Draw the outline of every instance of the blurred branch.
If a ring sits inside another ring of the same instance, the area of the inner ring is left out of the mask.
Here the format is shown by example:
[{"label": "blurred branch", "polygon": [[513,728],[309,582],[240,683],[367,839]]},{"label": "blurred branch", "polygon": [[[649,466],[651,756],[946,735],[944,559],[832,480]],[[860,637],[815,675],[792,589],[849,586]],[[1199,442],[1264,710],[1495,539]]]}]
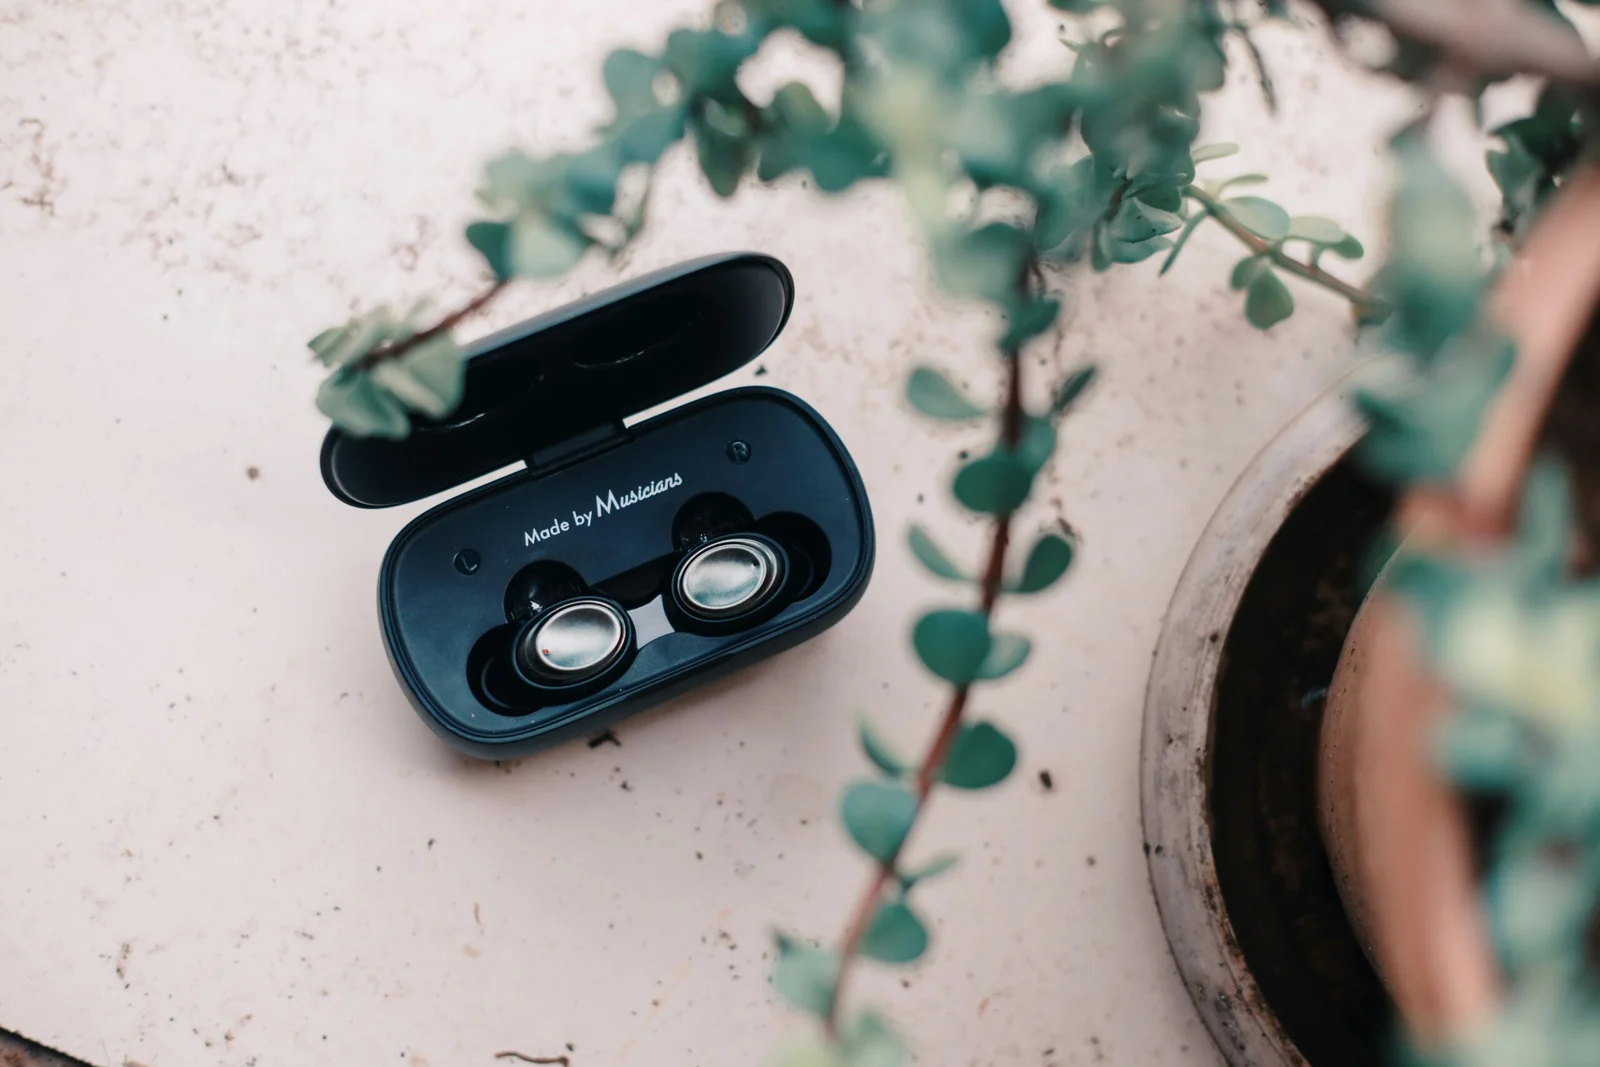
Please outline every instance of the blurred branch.
[{"label": "blurred branch", "polygon": [[1347,283],[1317,266],[1290,257],[1276,244],[1251,231],[1231,215],[1225,203],[1209,193],[1192,185],[1185,191],[1186,195],[1200,203],[1208,214],[1256,254],[1269,257],[1275,265],[1286,271],[1319,285],[1345,298],[1361,313],[1382,311],[1386,306],[1384,302],[1370,293]]},{"label": "blurred branch", "polygon": [[1453,67],[1473,75],[1499,77],[1522,73],[1542,76],[1561,83],[1588,88],[1600,88],[1600,68],[1579,39],[1562,27],[1561,23],[1522,0],[1315,0],[1331,18],[1362,17],[1379,21],[1397,35],[1436,48]]}]

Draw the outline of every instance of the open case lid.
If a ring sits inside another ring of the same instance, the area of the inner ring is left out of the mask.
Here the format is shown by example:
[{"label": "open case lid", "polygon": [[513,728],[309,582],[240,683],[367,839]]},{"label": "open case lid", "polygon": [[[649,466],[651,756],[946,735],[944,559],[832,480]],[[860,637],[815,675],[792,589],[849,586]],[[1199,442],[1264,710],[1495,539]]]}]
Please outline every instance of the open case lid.
[{"label": "open case lid", "polygon": [[728,374],[763,352],[784,327],[793,303],[793,277],[779,260],[756,254],[728,254],[695,260],[636,279],[489,336],[467,347],[463,398],[455,413],[440,422],[413,415],[413,434],[404,440],[351,437],[335,427],[326,436],[320,461],[325,482],[336,497],[355,506],[374,508],[408,504],[625,419]]}]

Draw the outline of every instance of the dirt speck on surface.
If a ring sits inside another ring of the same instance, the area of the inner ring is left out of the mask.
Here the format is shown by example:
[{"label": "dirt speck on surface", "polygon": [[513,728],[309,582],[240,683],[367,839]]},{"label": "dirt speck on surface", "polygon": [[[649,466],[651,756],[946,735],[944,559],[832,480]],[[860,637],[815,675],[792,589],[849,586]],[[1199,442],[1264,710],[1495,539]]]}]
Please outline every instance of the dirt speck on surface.
[{"label": "dirt speck on surface", "polygon": [[261,472],[259,467],[253,465],[246,468],[246,475],[249,480],[254,481],[260,479]]}]

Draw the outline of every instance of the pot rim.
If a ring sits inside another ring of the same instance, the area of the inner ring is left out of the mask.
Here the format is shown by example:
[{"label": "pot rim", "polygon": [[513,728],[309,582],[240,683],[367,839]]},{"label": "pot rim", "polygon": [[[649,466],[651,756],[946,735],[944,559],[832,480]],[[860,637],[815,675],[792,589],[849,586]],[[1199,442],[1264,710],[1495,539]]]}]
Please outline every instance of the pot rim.
[{"label": "pot rim", "polygon": [[1141,748],[1141,809],[1150,879],[1168,944],[1191,999],[1225,1059],[1234,1064],[1303,1066],[1307,1063],[1264,1000],[1240,949],[1222,898],[1212,846],[1210,793],[1216,690],[1226,638],[1247,587],[1275,535],[1303,498],[1360,439],[1365,427],[1348,403],[1348,393],[1370,361],[1360,360],[1272,438],[1240,474],[1205,527],[1177,583],[1157,643],[1144,703]]}]

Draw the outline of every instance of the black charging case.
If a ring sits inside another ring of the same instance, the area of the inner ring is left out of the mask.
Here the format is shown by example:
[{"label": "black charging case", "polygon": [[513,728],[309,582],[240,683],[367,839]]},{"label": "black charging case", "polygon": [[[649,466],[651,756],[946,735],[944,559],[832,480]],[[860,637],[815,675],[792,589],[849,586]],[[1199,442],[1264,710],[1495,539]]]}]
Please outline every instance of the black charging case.
[{"label": "black charging case", "polygon": [[[630,426],[622,421],[741,368],[767,348],[786,323],[794,298],[792,275],[771,256],[734,254],[697,260],[644,277],[487,337],[469,348],[462,403],[447,421],[417,420],[407,439],[358,438],[330,430],[320,455],[324,481],[337,498],[356,507],[379,508],[414,502],[520,461],[525,468],[434,506],[400,531],[383,558],[377,594],[381,628],[396,678],[423,719],[452,746],[482,759],[510,758],[595,732],[652,704],[796,645],[841,619],[863,595],[874,563],[874,531],[864,487],[848,452],[822,417],[798,397],[770,387],[739,387],[712,394]],[[588,615],[572,609],[554,634],[626,644],[601,674],[577,683],[553,682],[533,669],[563,660],[533,628],[572,595],[596,601]],[[760,569],[762,601],[746,614],[717,618],[717,571],[691,571],[709,594],[676,578],[688,555],[728,538],[733,562]]]}]

